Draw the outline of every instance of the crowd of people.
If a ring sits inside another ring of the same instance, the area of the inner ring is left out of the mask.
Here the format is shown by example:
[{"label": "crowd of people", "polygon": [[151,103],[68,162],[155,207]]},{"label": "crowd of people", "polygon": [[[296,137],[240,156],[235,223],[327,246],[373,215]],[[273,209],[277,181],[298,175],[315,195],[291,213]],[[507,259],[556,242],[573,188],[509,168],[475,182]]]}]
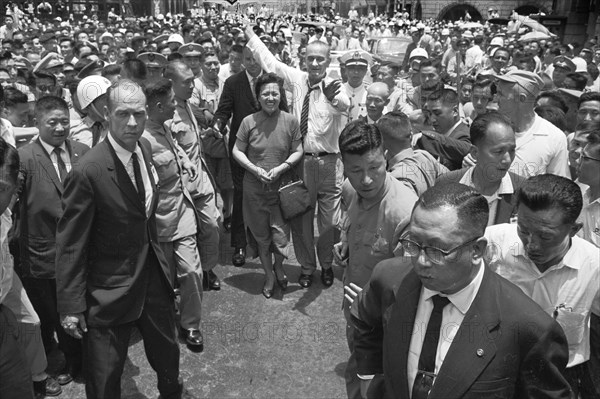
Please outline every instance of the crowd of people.
[{"label": "crowd of people", "polygon": [[[263,5],[258,15],[209,8],[186,15],[122,18],[112,10],[105,21],[94,15],[78,20],[10,5],[1,27],[0,80],[0,212],[0,398],[59,396],[65,384],[84,379],[87,398],[121,398],[121,381],[132,327],[138,327],[162,398],[187,397],[179,373],[179,337],[193,352],[202,352],[202,291],[221,289],[218,270],[220,242],[229,235],[233,266],[243,267],[248,257],[258,257],[265,274],[262,295],[269,300],[277,289],[285,292],[289,283],[282,264],[293,256],[300,265],[299,286],[309,290],[316,274],[324,288],[334,285],[334,264],[344,268],[342,296],[349,354],[345,375],[348,398],[506,397],[600,398],[600,44],[593,38],[580,45],[563,43],[560,37],[522,40],[530,30],[542,29],[516,13],[507,25],[410,19],[408,14],[359,16],[353,8],[346,19],[332,12],[327,16],[270,15]],[[307,194],[307,209],[297,217],[283,217],[280,187],[300,179]],[[370,53],[369,39],[403,37],[411,39],[402,61],[383,60]],[[57,345],[66,362],[59,375],[47,375],[47,353]],[[305,21],[314,22],[309,29],[299,30]]]}]

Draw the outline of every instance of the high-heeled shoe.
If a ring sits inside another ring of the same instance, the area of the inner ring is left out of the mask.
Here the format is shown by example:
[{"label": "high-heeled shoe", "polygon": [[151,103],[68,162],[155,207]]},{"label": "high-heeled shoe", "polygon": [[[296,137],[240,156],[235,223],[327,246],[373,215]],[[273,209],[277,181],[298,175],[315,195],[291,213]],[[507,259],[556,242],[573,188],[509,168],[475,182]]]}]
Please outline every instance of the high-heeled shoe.
[{"label": "high-heeled shoe", "polygon": [[262,293],[265,298],[268,299],[272,297],[274,290],[272,286],[270,289],[266,287],[266,282],[264,287],[263,285],[263,288]]},{"label": "high-heeled shoe", "polygon": [[285,291],[286,290],[288,285],[288,281],[287,277],[284,272],[283,275],[282,279],[279,279],[278,275],[276,270],[274,269],[275,276],[277,284],[280,286],[283,291]]},{"label": "high-heeled shoe", "polygon": [[284,275],[282,279],[276,279],[277,283],[281,288],[284,292],[287,288],[288,284],[288,280],[286,275]]}]

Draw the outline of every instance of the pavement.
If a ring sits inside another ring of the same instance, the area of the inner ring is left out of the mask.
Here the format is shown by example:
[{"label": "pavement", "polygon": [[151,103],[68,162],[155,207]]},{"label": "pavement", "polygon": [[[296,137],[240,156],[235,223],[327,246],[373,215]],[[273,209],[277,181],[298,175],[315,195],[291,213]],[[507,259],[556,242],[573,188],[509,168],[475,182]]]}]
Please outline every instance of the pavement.
[{"label": "pavement", "polygon": [[[287,250],[291,257],[283,264],[290,283],[285,293],[277,286],[273,297],[267,300],[261,293],[264,280],[264,273],[258,259],[248,259],[242,268],[231,266],[231,250],[228,246],[230,235],[222,235],[220,257],[221,264],[214,269],[221,280],[222,290],[204,292],[202,329],[205,344],[203,353],[192,353],[180,340],[180,373],[190,398],[290,398],[330,399],[345,398],[344,370],[349,353],[346,342],[345,323],[341,308],[343,289],[341,281],[343,269],[334,265],[336,279],[332,287],[324,288],[320,281],[319,271],[315,272],[313,285],[308,289],[302,289],[297,282],[301,268],[293,257],[292,245]],[[156,377],[146,359],[140,334],[136,331],[132,336],[122,381],[122,399],[157,398]],[[84,384],[74,382],[64,387],[60,399],[85,399]],[[60,370],[63,358],[56,350],[49,355],[49,372]]]}]

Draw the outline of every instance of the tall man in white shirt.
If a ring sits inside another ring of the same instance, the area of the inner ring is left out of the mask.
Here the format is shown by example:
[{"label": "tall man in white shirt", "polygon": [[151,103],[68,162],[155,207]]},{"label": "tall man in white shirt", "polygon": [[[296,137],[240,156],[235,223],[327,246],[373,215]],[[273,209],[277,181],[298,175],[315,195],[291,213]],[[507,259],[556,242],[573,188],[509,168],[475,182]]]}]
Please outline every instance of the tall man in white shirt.
[{"label": "tall man in white shirt", "polygon": [[518,224],[502,224],[489,227],[485,235],[488,241],[487,259],[491,269],[517,286],[538,304],[562,326],[568,341],[569,359],[565,375],[575,393],[574,397],[597,398],[599,385],[592,382],[587,363],[590,358],[590,318],[600,316],[600,252],[597,247],[575,235],[582,225],[576,221],[582,207],[581,189],[572,180],[550,174],[544,174],[529,178],[518,190]]},{"label": "tall man in white shirt", "polygon": [[546,173],[550,173],[569,178],[567,140],[565,134],[559,129],[544,119],[536,115],[534,110],[536,98],[544,84],[542,79],[534,73],[521,70],[514,70],[502,75],[497,76],[499,81],[497,87],[499,111],[512,120],[517,145],[515,159],[511,166],[510,171],[525,177]]},{"label": "tall man in white shirt", "polygon": [[317,255],[322,268],[321,281],[327,287],[333,284],[334,276],[331,266],[333,259],[332,251],[335,240],[335,232],[339,228],[341,209],[341,187],[343,179],[343,168],[339,148],[338,139],[343,127],[343,112],[348,109],[349,99],[341,90],[341,82],[332,80],[326,77],[326,70],[330,62],[329,45],[318,41],[307,45],[306,60],[307,72],[301,71],[278,61],[254,33],[251,25],[245,29],[249,40],[247,45],[256,55],[265,71],[275,73],[284,78],[285,89],[292,91],[291,111],[299,119],[305,154],[303,162],[303,180],[309,191],[313,209],[292,221],[292,229],[295,254],[302,267],[302,272],[298,283],[304,288],[308,288],[312,283],[312,275],[316,269],[316,263],[313,218],[318,203],[318,221],[319,237],[317,243]]}]

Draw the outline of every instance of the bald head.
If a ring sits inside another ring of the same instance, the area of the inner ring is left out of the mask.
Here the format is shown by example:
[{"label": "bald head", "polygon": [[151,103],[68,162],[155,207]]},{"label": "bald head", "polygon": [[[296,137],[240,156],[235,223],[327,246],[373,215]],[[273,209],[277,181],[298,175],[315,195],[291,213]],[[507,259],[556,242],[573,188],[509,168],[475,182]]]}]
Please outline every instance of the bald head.
[{"label": "bald head", "polygon": [[390,91],[387,84],[383,82],[377,82],[370,85],[367,90],[366,102],[367,112],[368,115],[371,120],[376,121],[383,115],[384,110],[386,106],[389,102]]}]

